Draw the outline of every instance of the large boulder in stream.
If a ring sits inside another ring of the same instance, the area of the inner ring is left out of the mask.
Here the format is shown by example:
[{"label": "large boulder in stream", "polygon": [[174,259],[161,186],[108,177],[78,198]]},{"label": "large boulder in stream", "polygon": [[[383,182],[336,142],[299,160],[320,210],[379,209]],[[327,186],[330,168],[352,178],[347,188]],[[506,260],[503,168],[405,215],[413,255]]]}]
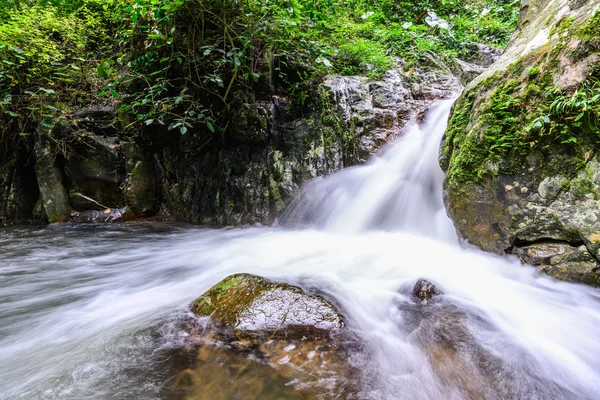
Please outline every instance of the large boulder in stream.
[{"label": "large boulder in stream", "polygon": [[360,372],[350,361],[350,352],[355,353],[359,347],[358,342],[345,328],[344,318],[333,303],[321,296],[310,294],[296,286],[272,281],[258,276],[247,274],[236,274],[226,278],[192,303],[191,309],[199,317],[198,324],[192,331],[188,342],[193,354],[187,364],[174,378],[174,390],[196,399],[265,398],[307,399],[320,398],[353,398],[359,386]]},{"label": "large boulder in stream", "polygon": [[442,147],[441,166],[446,172],[444,196],[448,214],[453,219],[458,235],[480,248],[502,254],[518,254],[525,263],[539,266],[539,270],[559,279],[596,285],[600,284],[600,138],[598,134],[600,80],[600,7],[596,0],[533,0],[523,2],[519,25],[505,52],[497,62],[469,84],[455,105]]},{"label": "large boulder in stream", "polygon": [[199,316],[208,316],[214,325],[229,328],[236,332],[247,332],[288,335],[309,335],[313,333],[321,334],[333,331],[344,327],[343,317],[331,302],[320,296],[307,294],[301,288],[284,283],[277,283],[258,276],[247,274],[236,274],[228,277],[213,287],[201,297],[192,303],[192,310]]}]

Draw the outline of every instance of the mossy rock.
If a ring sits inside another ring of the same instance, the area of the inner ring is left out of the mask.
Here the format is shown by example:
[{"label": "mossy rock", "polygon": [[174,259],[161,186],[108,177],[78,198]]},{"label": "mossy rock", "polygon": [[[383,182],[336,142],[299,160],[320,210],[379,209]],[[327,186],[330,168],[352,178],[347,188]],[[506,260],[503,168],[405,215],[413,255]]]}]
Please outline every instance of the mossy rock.
[{"label": "mossy rock", "polygon": [[[574,117],[557,110],[552,104],[570,96],[588,80],[597,78],[600,65],[597,28],[600,22],[600,12],[595,1],[572,1],[548,0],[541,2],[525,2],[517,31],[506,50],[499,60],[469,84],[454,106],[441,150],[440,163],[446,174],[444,184],[444,199],[448,215],[452,218],[459,236],[482,249],[499,253],[522,253],[519,248],[538,243],[555,242],[577,247],[584,243],[595,260],[583,264],[563,261],[544,271],[560,279],[594,284],[598,273],[596,247],[588,243],[587,237],[600,229],[600,210],[597,203],[600,196],[600,156],[595,150],[600,144],[597,128],[587,123],[577,123]],[[521,257],[528,264],[528,257]]]},{"label": "mossy rock", "polygon": [[194,313],[199,316],[210,317],[211,323],[216,326],[228,328],[238,332],[260,333],[292,335],[320,334],[342,328],[344,324],[343,317],[331,302],[320,296],[307,294],[301,288],[284,283],[279,283],[257,276],[249,274],[236,274],[228,277],[214,286],[203,295],[192,303],[191,307]]}]

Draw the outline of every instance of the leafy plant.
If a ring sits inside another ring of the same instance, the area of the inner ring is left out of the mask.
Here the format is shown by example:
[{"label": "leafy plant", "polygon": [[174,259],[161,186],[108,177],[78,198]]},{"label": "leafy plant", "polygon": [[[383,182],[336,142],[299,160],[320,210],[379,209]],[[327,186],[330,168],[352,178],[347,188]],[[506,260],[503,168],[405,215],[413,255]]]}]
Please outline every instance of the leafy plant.
[{"label": "leafy plant", "polygon": [[578,127],[585,123],[591,129],[598,130],[598,124],[600,120],[600,80],[594,78],[590,78],[571,94],[566,94],[561,92],[557,92],[550,106],[552,114],[572,122],[573,125]]}]

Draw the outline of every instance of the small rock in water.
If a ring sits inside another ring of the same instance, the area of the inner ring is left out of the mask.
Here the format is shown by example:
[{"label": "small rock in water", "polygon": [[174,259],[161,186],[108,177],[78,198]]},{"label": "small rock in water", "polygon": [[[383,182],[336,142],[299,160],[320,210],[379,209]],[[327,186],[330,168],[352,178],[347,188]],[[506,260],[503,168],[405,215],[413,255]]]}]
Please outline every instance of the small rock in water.
[{"label": "small rock in water", "polygon": [[425,303],[429,301],[435,296],[443,294],[443,292],[437,288],[434,284],[429,281],[424,279],[419,279],[413,287],[412,294],[420,300]]}]

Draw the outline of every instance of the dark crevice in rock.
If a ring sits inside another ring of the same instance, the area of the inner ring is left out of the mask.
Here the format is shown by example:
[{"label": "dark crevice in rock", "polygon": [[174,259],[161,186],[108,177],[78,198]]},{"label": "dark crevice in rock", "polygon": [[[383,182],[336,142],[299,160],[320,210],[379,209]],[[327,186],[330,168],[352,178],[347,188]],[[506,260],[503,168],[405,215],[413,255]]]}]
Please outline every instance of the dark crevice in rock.
[{"label": "dark crevice in rock", "polygon": [[510,254],[514,254],[514,250],[517,248],[521,248],[526,247],[533,245],[540,244],[551,244],[566,245],[574,247],[579,247],[585,245],[584,240],[576,241],[569,241],[559,240],[551,238],[542,238],[532,241],[528,241],[517,238],[514,239],[512,246],[505,248],[505,253]]}]

